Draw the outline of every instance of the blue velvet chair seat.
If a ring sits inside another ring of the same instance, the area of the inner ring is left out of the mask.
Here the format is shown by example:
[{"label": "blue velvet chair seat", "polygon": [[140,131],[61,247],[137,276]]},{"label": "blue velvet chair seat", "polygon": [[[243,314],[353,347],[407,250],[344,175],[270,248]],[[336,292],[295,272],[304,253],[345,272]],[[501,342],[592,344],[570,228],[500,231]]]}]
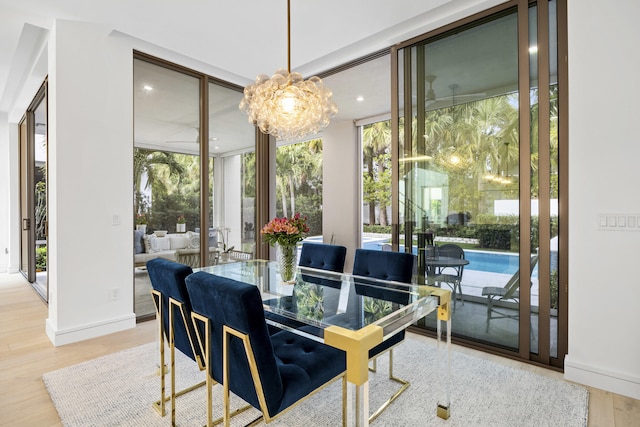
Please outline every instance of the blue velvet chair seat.
[{"label": "blue velvet chair seat", "polygon": [[276,362],[282,378],[283,394],[280,407],[275,411],[274,416],[306,396],[309,390],[315,390],[344,372],[346,368],[346,357],[343,351],[303,337],[287,331],[282,331],[270,336],[276,358]]}]

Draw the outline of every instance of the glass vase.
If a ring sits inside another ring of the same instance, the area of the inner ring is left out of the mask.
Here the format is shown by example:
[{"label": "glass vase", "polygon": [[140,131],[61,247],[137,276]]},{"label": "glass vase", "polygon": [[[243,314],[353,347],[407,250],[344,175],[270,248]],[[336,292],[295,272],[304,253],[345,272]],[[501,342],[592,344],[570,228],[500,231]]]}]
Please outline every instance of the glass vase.
[{"label": "glass vase", "polygon": [[280,275],[282,282],[289,283],[293,283],[295,280],[295,276],[297,265],[297,249],[296,245],[284,245],[278,244],[276,249],[277,253],[277,263],[278,261]]}]

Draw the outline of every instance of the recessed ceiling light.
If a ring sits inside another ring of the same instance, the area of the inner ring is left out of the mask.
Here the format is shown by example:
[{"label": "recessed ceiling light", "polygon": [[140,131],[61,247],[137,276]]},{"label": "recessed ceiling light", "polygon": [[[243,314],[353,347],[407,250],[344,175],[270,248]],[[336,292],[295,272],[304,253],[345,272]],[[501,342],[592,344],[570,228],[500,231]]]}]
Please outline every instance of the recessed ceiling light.
[{"label": "recessed ceiling light", "polygon": [[360,96],[359,96],[355,99],[359,102],[360,102],[364,101],[364,97]]},{"label": "recessed ceiling light", "polygon": [[530,54],[534,54],[537,53],[538,48],[537,45],[532,45],[534,46],[529,47],[529,52]]},{"label": "recessed ceiling light", "polygon": [[144,85],[143,88],[145,91],[152,91],[153,89],[153,87],[149,85]]},{"label": "recessed ceiling light", "polygon": [[214,146],[214,149],[218,150],[220,147],[218,146]]}]

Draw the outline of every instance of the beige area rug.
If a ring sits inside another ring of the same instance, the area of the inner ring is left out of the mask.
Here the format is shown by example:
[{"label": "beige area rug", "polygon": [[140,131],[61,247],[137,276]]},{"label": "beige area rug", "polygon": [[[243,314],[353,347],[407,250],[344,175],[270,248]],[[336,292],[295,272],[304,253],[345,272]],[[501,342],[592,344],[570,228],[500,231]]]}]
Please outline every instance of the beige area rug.
[{"label": "beige area rug", "polygon": [[[394,352],[394,375],[411,380],[410,388],[374,422],[373,426],[564,426],[587,426],[588,392],[584,387],[464,354],[452,351],[451,418],[447,421],[435,417],[438,398],[442,396],[442,380],[435,369],[436,359],[435,343],[408,338]],[[150,343],[45,374],[43,379],[64,426],[167,426],[171,424],[170,416],[160,417],[150,404],[159,398],[159,378],[156,374],[158,358],[157,343]],[[268,425],[273,426],[338,426],[341,422],[340,413],[341,401],[339,380]],[[206,421],[206,391],[202,388],[177,399],[177,425],[182,426],[203,426]],[[387,380],[388,357],[384,356],[378,360],[378,373],[372,375],[370,381],[371,408],[377,407],[396,390],[397,384]],[[181,354],[176,371],[180,389],[203,380],[204,376],[191,360]],[[252,409],[232,419],[232,426],[243,426],[259,416],[259,412]],[[221,385],[214,388],[215,414],[221,416]],[[237,398],[233,403],[237,408],[241,404]]]}]

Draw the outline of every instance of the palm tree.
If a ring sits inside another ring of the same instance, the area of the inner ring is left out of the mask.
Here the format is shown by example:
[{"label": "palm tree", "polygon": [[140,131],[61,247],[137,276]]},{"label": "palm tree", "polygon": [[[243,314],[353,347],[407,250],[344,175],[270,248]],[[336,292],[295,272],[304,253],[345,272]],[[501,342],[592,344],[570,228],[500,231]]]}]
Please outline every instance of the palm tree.
[{"label": "palm tree", "polygon": [[296,195],[301,189],[309,187],[310,177],[322,176],[322,141],[317,139],[302,143],[294,144],[278,148],[276,155],[276,183],[282,207],[283,216],[289,216],[289,209],[292,214],[299,211],[296,207]]},{"label": "palm tree", "polygon": [[[365,181],[376,182],[376,171],[379,176],[384,176],[386,169],[385,162],[376,162],[376,159],[380,159],[385,154],[390,153],[391,145],[391,122],[387,120],[368,125],[363,128],[363,160],[367,169],[365,173]],[[369,201],[369,225],[375,224],[375,207],[377,202],[380,210],[380,225],[385,226],[388,224],[387,212],[388,198],[384,197],[377,198],[375,197],[368,197]]]},{"label": "palm tree", "polygon": [[[159,178],[160,174],[160,169],[166,167],[170,176],[177,176],[178,182],[182,182],[182,177],[185,172],[183,165],[178,161],[173,153],[167,152],[136,148],[134,151],[134,165],[133,169],[134,173],[134,209],[135,213],[144,213],[143,198],[142,191],[150,187],[152,188],[157,185],[161,188],[166,188],[165,182]],[[146,175],[146,185],[142,188],[142,177]]]}]

